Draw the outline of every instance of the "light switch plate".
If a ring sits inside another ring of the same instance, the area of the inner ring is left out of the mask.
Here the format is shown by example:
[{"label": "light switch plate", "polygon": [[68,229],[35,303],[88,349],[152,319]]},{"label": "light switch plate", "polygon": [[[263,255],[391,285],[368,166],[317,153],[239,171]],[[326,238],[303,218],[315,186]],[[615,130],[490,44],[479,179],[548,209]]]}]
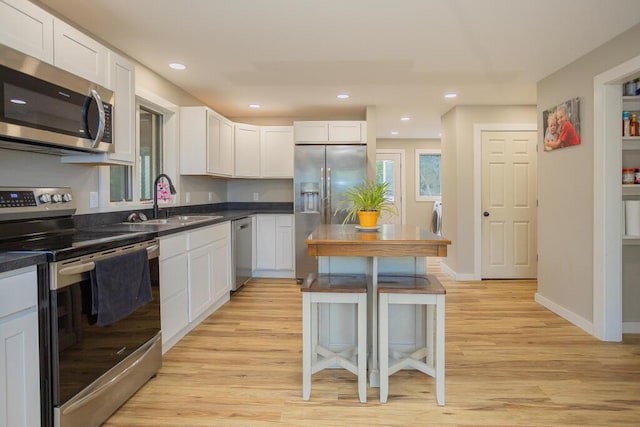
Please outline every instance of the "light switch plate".
[{"label": "light switch plate", "polygon": [[253,195],[253,201],[259,201],[259,194],[258,192],[254,192]]}]

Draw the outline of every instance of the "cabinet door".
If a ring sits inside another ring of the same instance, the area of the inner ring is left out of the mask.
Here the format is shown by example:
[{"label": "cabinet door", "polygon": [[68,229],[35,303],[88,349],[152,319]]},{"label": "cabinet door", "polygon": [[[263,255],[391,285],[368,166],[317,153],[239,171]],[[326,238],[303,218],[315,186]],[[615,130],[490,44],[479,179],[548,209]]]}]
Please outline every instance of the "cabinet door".
[{"label": "cabinet door", "polygon": [[217,241],[212,245],[213,259],[213,297],[215,302],[226,296],[230,292],[231,286],[231,277],[230,273],[231,265],[230,238],[225,238]]},{"label": "cabinet door", "polygon": [[207,111],[207,172],[213,174],[220,173],[221,166],[220,151],[220,139],[221,119],[211,111]]},{"label": "cabinet door", "polygon": [[214,303],[213,291],[213,245],[211,244],[206,246],[190,251],[188,255],[188,268],[189,320],[193,321]]},{"label": "cabinet door", "polygon": [[41,425],[40,405],[39,337],[38,333],[37,296],[37,274],[34,267],[30,267],[26,272],[22,270],[0,274],[0,340],[0,397],[0,427],[21,426],[28,427]]},{"label": "cabinet door", "polygon": [[293,128],[290,126],[271,126],[262,128],[260,141],[261,149],[260,164],[261,176],[267,178],[277,177],[280,178],[292,178],[294,166],[294,151]]},{"label": "cabinet door", "polygon": [[259,127],[250,125],[240,124],[235,124],[235,176],[240,177],[260,177],[260,138]]},{"label": "cabinet door", "polygon": [[54,23],[54,65],[105,87],[107,86],[107,51],[106,47],[62,21],[55,18]]},{"label": "cabinet door", "polygon": [[276,257],[275,268],[279,270],[293,270],[294,257],[293,242],[293,215],[276,215],[276,236],[275,240],[276,246],[275,251]]},{"label": "cabinet door", "polygon": [[0,0],[0,43],[48,63],[53,63],[53,16],[26,0]]},{"label": "cabinet door", "polygon": [[186,175],[202,175],[206,174],[207,168],[207,120],[208,110],[204,107],[182,107],[180,110],[180,139],[179,143],[180,149],[180,173]]},{"label": "cabinet door", "polygon": [[188,281],[188,261],[186,252],[182,254],[160,261],[159,265],[160,275],[161,320],[162,338],[164,344],[170,340],[188,325],[189,321],[189,307],[187,283]]},{"label": "cabinet door", "polygon": [[127,164],[133,164],[135,159],[135,67],[133,63],[120,55],[110,51],[108,56],[109,60],[109,87],[115,92],[114,119],[114,136],[115,152],[109,154],[109,158]]},{"label": "cabinet door", "polygon": [[334,142],[362,142],[361,121],[338,121],[336,122],[329,122],[329,141]]},{"label": "cabinet door", "polygon": [[257,257],[256,264],[257,269],[272,270],[276,269],[276,252],[275,248],[276,236],[276,215],[258,215],[257,218],[256,259]]},{"label": "cabinet door", "polygon": [[220,158],[219,173],[223,175],[230,176],[234,175],[234,126],[232,122],[223,119],[220,126],[220,143],[219,156]]},{"label": "cabinet door", "polygon": [[296,142],[325,142],[329,141],[328,122],[318,121],[307,121],[303,122],[294,122],[294,136]]}]

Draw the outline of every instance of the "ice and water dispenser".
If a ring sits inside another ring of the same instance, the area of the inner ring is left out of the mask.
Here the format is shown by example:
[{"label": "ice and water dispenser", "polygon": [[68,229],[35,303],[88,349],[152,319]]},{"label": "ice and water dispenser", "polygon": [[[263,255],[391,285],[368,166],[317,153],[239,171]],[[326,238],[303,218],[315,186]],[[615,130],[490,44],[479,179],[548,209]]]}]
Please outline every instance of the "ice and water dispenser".
[{"label": "ice and water dispenser", "polygon": [[302,212],[319,212],[320,195],[319,194],[319,184],[315,183],[303,182],[301,185],[301,193],[303,205],[302,208]]}]

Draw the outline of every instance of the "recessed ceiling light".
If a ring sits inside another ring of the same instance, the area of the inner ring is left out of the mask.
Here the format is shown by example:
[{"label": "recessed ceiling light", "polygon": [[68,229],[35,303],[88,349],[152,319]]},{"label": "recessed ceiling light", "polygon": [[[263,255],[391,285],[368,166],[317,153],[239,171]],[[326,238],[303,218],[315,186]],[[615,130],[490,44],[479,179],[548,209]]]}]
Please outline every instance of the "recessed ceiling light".
[{"label": "recessed ceiling light", "polygon": [[457,97],[457,93],[449,92],[451,93],[447,93],[443,96],[446,98],[450,99],[455,98]]},{"label": "recessed ceiling light", "polygon": [[341,93],[337,95],[337,98],[342,99],[347,99],[351,96],[349,94],[345,93]]},{"label": "recessed ceiling light", "polygon": [[410,121],[410,117],[401,117],[401,119],[399,120],[404,121]]},{"label": "recessed ceiling light", "polygon": [[397,135],[400,133],[397,131],[392,131],[391,134],[393,135]]},{"label": "recessed ceiling light", "polygon": [[249,107],[255,109],[259,109],[261,107],[260,104],[255,104],[255,103],[253,104],[249,104]]},{"label": "recessed ceiling light", "polygon": [[27,102],[21,99],[11,99],[10,102],[16,104],[23,105],[27,104],[25,103]]},{"label": "recessed ceiling light", "polygon": [[169,67],[176,70],[185,70],[187,66],[181,63],[171,63],[170,62]]}]

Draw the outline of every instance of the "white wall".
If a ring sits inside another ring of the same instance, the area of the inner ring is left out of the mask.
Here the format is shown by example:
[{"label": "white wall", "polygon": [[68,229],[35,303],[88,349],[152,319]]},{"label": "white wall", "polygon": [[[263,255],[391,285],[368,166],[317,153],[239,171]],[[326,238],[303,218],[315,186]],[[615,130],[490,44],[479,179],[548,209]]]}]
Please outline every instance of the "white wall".
[{"label": "white wall", "polygon": [[587,330],[593,321],[593,227],[594,137],[593,133],[594,81],[595,76],[623,62],[640,54],[640,25],[637,25],[612,40],[544,79],[538,83],[538,127],[542,128],[542,112],[550,107],[574,97],[581,98],[582,142],[580,146],[562,149],[540,155],[538,164],[539,170],[538,179],[539,199],[538,224],[539,265],[538,272],[538,295],[555,307],[555,311]]},{"label": "white wall", "polygon": [[536,106],[458,106],[443,115],[442,155],[443,181],[442,185],[443,201],[443,236],[453,241],[444,263],[458,278],[467,279],[475,276],[475,217],[477,213],[474,206],[474,157],[477,151],[474,145],[474,125],[479,124],[529,124],[536,123]]}]

